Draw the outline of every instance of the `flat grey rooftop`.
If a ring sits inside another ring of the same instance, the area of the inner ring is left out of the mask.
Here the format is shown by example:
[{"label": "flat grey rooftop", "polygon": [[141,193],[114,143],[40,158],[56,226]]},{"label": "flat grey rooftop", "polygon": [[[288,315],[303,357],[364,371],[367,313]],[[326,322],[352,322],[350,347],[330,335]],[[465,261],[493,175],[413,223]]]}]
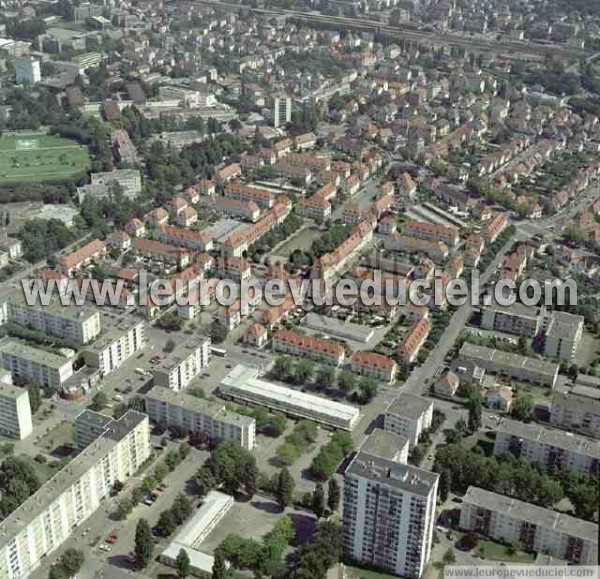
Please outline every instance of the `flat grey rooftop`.
[{"label": "flat grey rooftop", "polygon": [[416,420],[433,405],[432,401],[422,397],[406,393],[402,393],[397,396],[387,408],[386,413],[394,414],[407,417]]},{"label": "flat grey rooftop", "polygon": [[146,395],[146,399],[153,399],[186,409],[187,410],[231,424],[236,424],[240,426],[248,426],[255,422],[254,418],[226,410],[225,405],[221,403],[212,402],[183,392],[179,392],[160,386],[154,386]]},{"label": "flat grey rooftop", "polygon": [[174,350],[166,355],[166,357],[152,367],[152,372],[164,372],[168,373],[193,355],[196,350],[200,348],[207,338],[191,337],[187,339],[177,342]]},{"label": "flat grey rooftop", "polygon": [[463,499],[463,503],[473,505],[483,509],[500,512],[505,515],[540,526],[551,528],[568,535],[598,543],[598,528],[596,524],[573,517],[562,513],[558,513],[535,505],[482,489],[478,487],[470,486]]},{"label": "flat grey rooftop", "polygon": [[99,412],[93,411],[89,409],[84,409],[75,419],[76,424],[77,422],[83,423],[99,428],[103,428],[107,426],[113,419],[106,415]]},{"label": "flat grey rooftop", "polygon": [[506,314],[509,314],[522,317],[537,318],[540,313],[540,308],[535,306],[528,306],[519,302],[516,302],[508,306],[501,305],[494,301],[491,305],[483,307],[484,309]]},{"label": "flat grey rooftop", "polygon": [[17,358],[31,361],[40,365],[57,369],[72,363],[71,359],[40,348],[33,347],[24,342],[6,337],[0,340],[0,354],[7,354]]},{"label": "flat grey rooftop", "polygon": [[500,366],[518,368],[537,373],[541,375],[550,376],[555,376],[559,368],[558,364],[551,362],[523,356],[465,342],[461,348],[459,354],[460,357],[470,358],[484,362],[491,362]]},{"label": "flat grey rooftop", "polygon": [[365,343],[371,339],[374,333],[374,329],[368,326],[365,326],[351,322],[344,321],[333,317],[312,313],[308,313],[302,321],[302,325],[313,330],[324,334]]},{"label": "flat grey rooftop", "polygon": [[409,444],[409,439],[405,436],[380,429],[374,429],[370,435],[366,437],[360,448],[360,452],[367,454],[371,454],[382,458],[391,460]]},{"label": "flat grey rooftop", "polygon": [[409,465],[402,464],[394,461],[363,452],[358,452],[346,470],[345,475],[363,478],[406,492],[427,497],[438,479],[438,474]]}]

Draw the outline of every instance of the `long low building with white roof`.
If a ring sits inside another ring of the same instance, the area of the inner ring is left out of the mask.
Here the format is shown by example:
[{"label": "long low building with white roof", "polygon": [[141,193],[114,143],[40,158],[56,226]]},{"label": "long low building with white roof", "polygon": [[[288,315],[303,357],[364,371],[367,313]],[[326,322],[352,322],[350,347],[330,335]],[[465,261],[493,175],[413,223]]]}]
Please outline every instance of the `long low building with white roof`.
[{"label": "long low building with white roof", "polygon": [[297,390],[275,384],[259,378],[259,372],[257,368],[238,365],[221,381],[220,392],[225,397],[245,402],[249,404],[265,406],[270,409],[280,411],[291,416],[309,419],[328,426],[349,431],[353,429],[360,417],[360,410],[354,406],[333,401]]},{"label": "long low building with white roof", "polygon": [[181,549],[185,551],[189,557],[192,574],[199,576],[211,575],[214,559],[212,555],[200,551],[199,547],[231,508],[234,504],[234,499],[229,495],[216,491],[210,491],[206,496],[203,503],[194,516],[181,530],[170,543],[160,556],[160,560],[167,565],[176,566],[176,561]]}]

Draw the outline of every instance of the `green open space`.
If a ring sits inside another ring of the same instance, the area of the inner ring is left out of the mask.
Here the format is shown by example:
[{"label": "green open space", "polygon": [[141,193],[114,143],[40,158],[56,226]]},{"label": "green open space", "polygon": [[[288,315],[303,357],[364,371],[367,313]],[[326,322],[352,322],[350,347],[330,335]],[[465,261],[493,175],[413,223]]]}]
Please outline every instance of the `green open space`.
[{"label": "green open space", "polygon": [[480,540],[478,544],[477,551],[478,555],[486,559],[504,562],[523,563],[533,563],[535,559],[534,555],[529,553],[525,553],[521,551],[513,551],[509,546],[488,540]]},{"label": "green open space", "polygon": [[5,183],[19,181],[42,181],[66,179],[86,171],[90,166],[90,157],[87,147],[83,146],[72,140],[49,135],[2,135],[0,139],[0,183]]},{"label": "green open space", "polygon": [[296,250],[305,250],[310,248],[312,243],[323,234],[316,228],[309,227],[300,231],[287,240],[287,241],[273,252],[279,256],[288,257]]}]

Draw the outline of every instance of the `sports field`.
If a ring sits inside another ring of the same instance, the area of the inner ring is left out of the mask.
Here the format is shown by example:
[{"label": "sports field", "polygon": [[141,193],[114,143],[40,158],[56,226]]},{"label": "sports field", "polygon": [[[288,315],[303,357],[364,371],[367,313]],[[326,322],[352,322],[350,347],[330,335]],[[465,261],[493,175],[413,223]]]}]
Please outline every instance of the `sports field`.
[{"label": "sports field", "polygon": [[80,145],[74,141],[53,136],[43,135],[29,135],[25,136],[0,136],[0,183],[19,181],[41,181],[65,179],[89,169],[90,164],[90,157],[87,147]]}]

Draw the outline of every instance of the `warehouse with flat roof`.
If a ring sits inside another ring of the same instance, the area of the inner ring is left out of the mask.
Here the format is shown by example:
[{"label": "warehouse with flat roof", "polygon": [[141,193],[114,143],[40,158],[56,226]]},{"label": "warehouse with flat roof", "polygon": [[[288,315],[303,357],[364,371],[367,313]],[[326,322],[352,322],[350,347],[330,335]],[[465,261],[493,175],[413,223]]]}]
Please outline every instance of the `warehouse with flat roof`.
[{"label": "warehouse with flat roof", "polygon": [[280,411],[290,416],[309,419],[324,425],[349,431],[353,429],[360,417],[360,412],[357,407],[337,402],[324,398],[272,383],[259,378],[259,369],[242,365],[238,365],[221,381],[220,392],[224,397],[239,400],[249,404],[265,406],[270,409]]}]

